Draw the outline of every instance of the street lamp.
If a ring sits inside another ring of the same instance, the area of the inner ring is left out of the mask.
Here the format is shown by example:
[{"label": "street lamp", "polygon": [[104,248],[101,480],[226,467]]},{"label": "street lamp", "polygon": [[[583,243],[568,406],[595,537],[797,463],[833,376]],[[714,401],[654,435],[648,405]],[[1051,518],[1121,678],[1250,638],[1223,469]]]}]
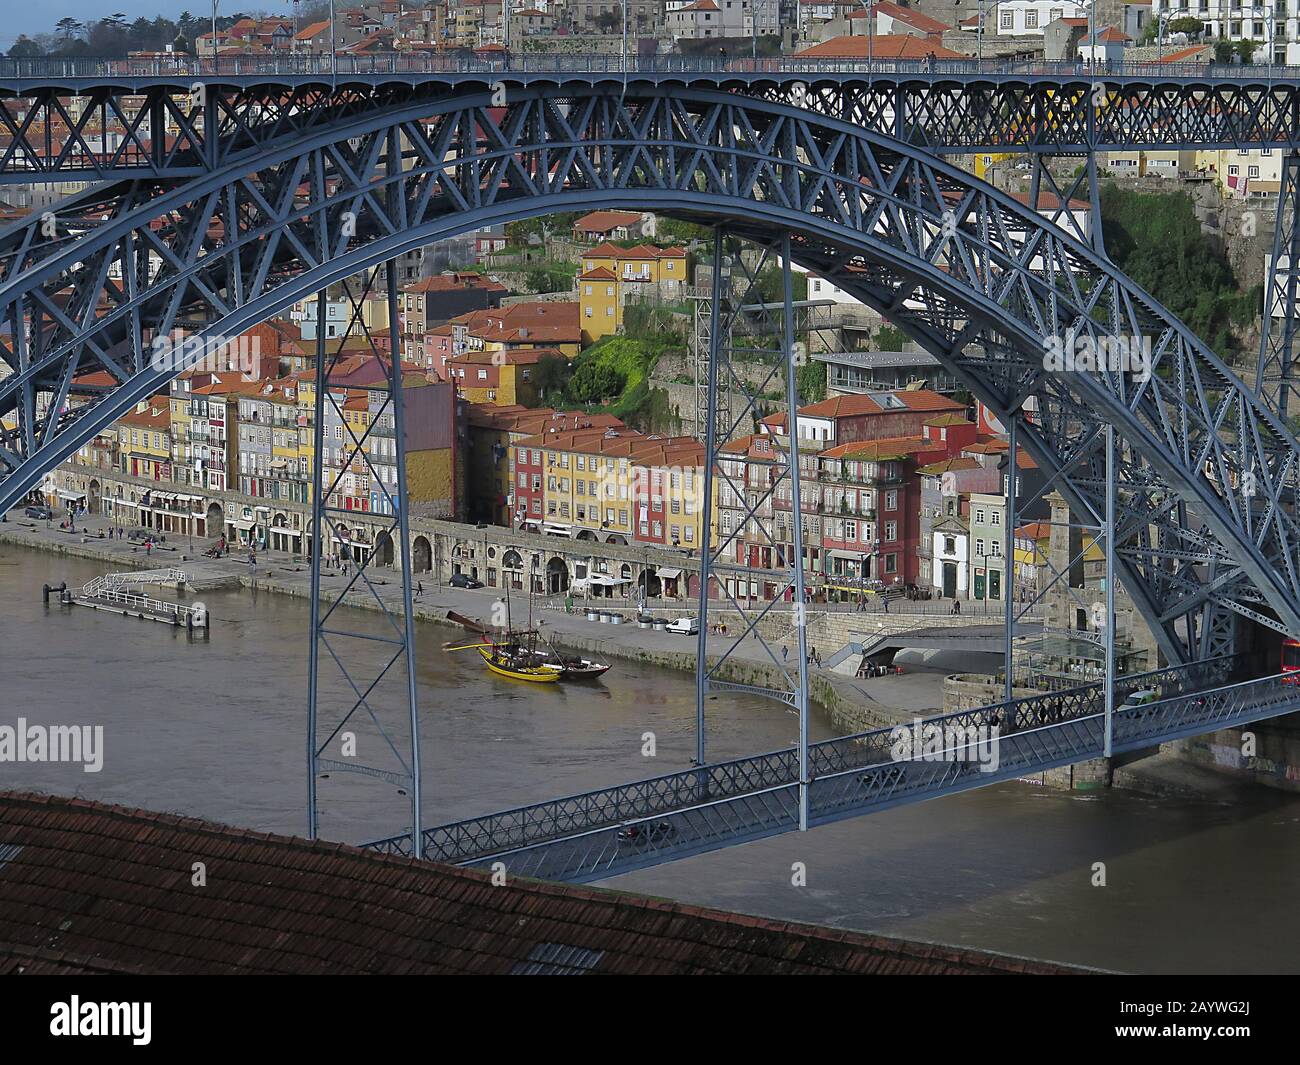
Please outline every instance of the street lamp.
[{"label": "street lamp", "polygon": [[857,0],[862,7],[867,20],[867,37],[868,41],[867,60],[867,68],[868,80],[870,80],[874,58],[874,17],[871,8],[866,0]]}]

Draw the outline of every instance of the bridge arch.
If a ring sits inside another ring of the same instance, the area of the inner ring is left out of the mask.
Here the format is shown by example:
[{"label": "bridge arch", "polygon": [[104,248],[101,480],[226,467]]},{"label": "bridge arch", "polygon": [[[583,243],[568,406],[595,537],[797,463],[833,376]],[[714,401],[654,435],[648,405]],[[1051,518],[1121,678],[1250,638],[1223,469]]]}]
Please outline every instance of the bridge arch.
[{"label": "bridge arch", "polygon": [[[36,352],[2,351],[15,373],[0,384],[0,413],[16,412],[19,426],[0,440],[0,504],[7,504],[92,435],[158,389],[182,367],[148,362],[140,322],[163,334],[185,318],[208,321],[204,335],[235,336],[306,295],[410,249],[480,226],[565,210],[628,206],[704,221],[724,220],[736,234],[764,245],[782,230],[795,234],[792,257],[885,315],[944,362],[975,395],[999,412],[1015,411],[1025,447],[1059,482],[1072,507],[1099,510],[1100,427],[1113,423],[1124,442],[1120,574],[1171,661],[1207,653],[1213,615],[1230,611],[1300,633],[1300,572],[1294,499],[1300,446],[1251,391],[1177,320],[1098,255],[1020,204],[943,162],[881,135],[772,101],[709,90],[648,91],[635,100],[600,92],[572,101],[539,86],[521,90],[498,119],[485,95],[441,103],[424,125],[406,111],[364,117],[155,195],[127,183],[115,217],[73,241],[56,241],[48,252],[12,251],[31,230],[1,232],[0,319],[35,322]],[[1150,343],[1148,374],[1052,366],[1046,355],[1064,339]],[[118,385],[90,393],[75,379],[89,369],[106,370]],[[50,418],[37,422],[37,391],[52,397]],[[1246,475],[1261,489],[1248,498],[1237,490]],[[1038,397],[1036,418],[1023,417],[1022,400]],[[354,236],[340,237],[347,211],[357,220]],[[56,300],[71,287],[85,305]]]}]

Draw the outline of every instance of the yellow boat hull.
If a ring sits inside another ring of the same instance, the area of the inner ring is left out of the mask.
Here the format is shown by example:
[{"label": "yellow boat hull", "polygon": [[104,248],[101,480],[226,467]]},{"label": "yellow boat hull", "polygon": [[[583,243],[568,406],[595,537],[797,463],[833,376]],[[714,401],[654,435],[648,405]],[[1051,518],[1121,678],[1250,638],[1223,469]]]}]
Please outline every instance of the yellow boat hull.
[{"label": "yellow boat hull", "polygon": [[512,667],[500,662],[493,661],[491,648],[482,647],[478,649],[488,669],[495,674],[512,679],[538,683],[550,683],[557,682],[560,675],[558,671],[541,668],[526,668]]}]

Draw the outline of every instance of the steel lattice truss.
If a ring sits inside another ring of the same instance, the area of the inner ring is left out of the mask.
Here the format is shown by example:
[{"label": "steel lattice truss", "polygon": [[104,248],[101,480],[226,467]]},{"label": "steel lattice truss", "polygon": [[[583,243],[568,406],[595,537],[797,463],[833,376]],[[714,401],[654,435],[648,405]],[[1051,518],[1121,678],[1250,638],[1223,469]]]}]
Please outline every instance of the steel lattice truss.
[{"label": "steel lattice truss", "polygon": [[[793,232],[792,258],[885,314],[954,370],[994,410],[1018,410],[1033,395],[1039,412],[1022,426],[1021,440],[1041,466],[1068,472],[1062,489],[1073,504],[1099,513],[1102,461],[1098,428],[1112,422],[1124,441],[1120,573],[1172,662],[1205,655],[1230,640],[1230,611],[1300,633],[1300,578],[1294,498],[1300,446],[1267,406],[1189,331],[1096,252],[1009,198],[923,151],[843,122],[774,103],[713,91],[593,92],[577,99],[539,88],[495,110],[489,94],[366,114],[284,139],[272,149],[178,185],[123,181],[71,203],[52,220],[32,219],[0,234],[0,354],[13,372],[0,382],[0,413],[17,419],[0,437],[0,506],[11,502],[89,437],[163,386],[172,373],[146,361],[150,337],[177,327],[232,337],[325,285],[433,240],[491,223],[558,211],[631,206],[710,221],[727,217],[730,231],[762,245]],[[1052,367],[1045,354],[1064,343],[1150,345],[1151,374]],[[102,369],[115,384],[85,384],[77,379]]]},{"label": "steel lattice truss", "polygon": [[[1262,79],[1256,76],[1196,78],[1156,70],[1151,77],[1118,76],[1092,80],[1075,72],[892,74],[866,78],[851,70],[791,61],[785,71],[662,75],[633,82],[631,93],[694,91],[714,87],[746,97],[801,107],[945,151],[1069,151],[1148,147],[1294,146],[1300,123],[1300,81]],[[152,79],[0,79],[0,130],[6,142],[0,153],[0,183],[37,180],[103,180],[126,177],[178,179],[217,169],[233,159],[271,149],[283,138],[384,108],[396,109],[504,86],[508,100],[540,89],[571,97],[624,89],[598,73],[530,75],[505,72],[488,75],[355,76],[336,86],[317,77],[270,76],[204,81],[178,76]]]}]

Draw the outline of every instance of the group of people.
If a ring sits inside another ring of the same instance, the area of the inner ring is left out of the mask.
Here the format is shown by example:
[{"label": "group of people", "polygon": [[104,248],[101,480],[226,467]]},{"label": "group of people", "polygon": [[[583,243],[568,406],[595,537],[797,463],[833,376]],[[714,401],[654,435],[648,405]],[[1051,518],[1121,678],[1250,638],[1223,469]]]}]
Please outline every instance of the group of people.
[{"label": "group of people", "polygon": [[[807,656],[807,665],[814,666],[819,668],[823,665],[821,656],[815,647],[811,647],[808,651]],[[782,661],[787,660],[789,655],[789,646],[782,644]]]}]

